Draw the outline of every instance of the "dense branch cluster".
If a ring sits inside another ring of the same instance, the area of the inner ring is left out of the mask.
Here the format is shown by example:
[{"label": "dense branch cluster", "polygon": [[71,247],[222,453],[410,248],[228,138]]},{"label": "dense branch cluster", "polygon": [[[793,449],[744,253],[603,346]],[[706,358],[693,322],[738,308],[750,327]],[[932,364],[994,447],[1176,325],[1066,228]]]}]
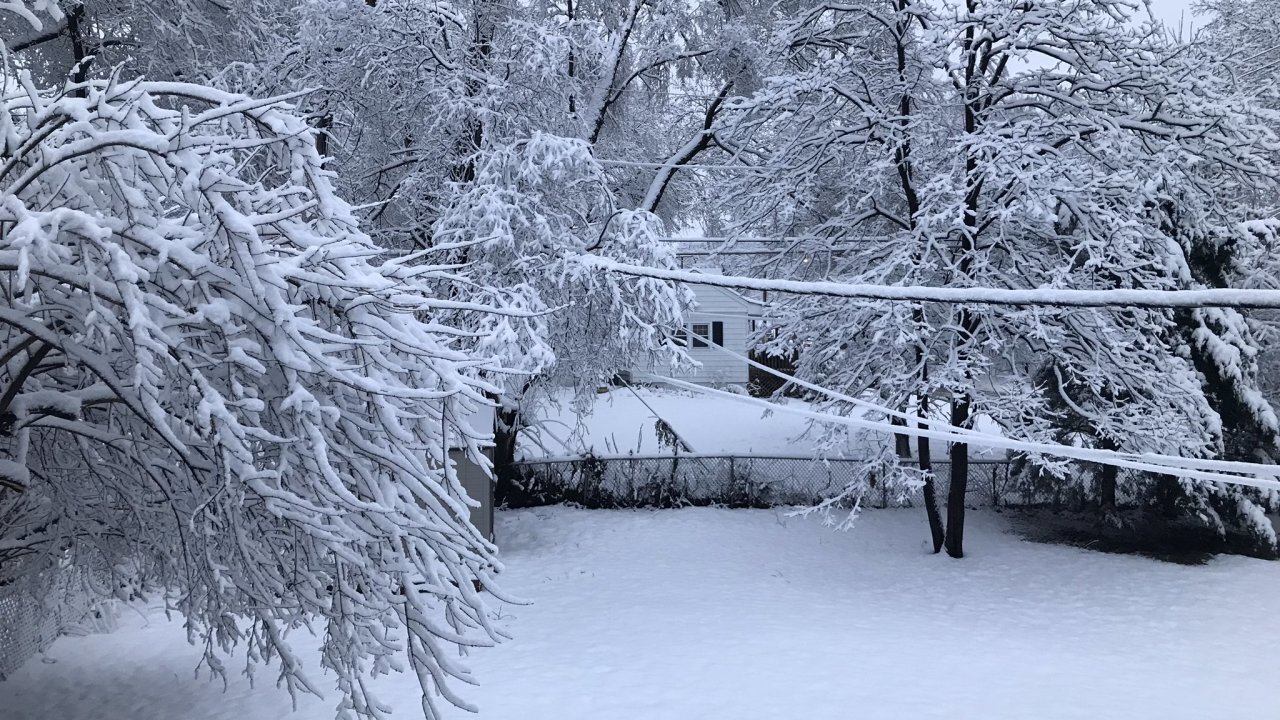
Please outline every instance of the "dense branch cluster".
[{"label": "dense branch cluster", "polygon": [[[746,274],[816,275],[844,286],[886,286],[880,298],[928,300],[931,292],[956,294],[951,303],[850,302],[808,293],[780,301],[769,340],[777,351],[800,349],[800,374],[852,397],[867,395],[890,407],[913,407],[965,428],[983,414],[1017,437],[1128,452],[1273,460],[1279,448],[1276,414],[1258,389],[1257,325],[1236,309],[1143,300],[1152,291],[1225,292],[1274,277],[1275,116],[1254,100],[1257,92],[1232,81],[1231,64],[1205,42],[1180,43],[1121,0],[1026,4],[973,0],[953,9],[902,0],[815,7],[785,26],[776,43],[788,59],[754,96],[738,103],[721,128],[731,146],[754,150],[761,168],[734,181],[733,212],[744,231],[815,237]],[[1185,482],[1174,494],[1219,526],[1240,521],[1268,548],[1276,536],[1261,514],[1274,496]],[[935,513],[935,540],[960,555],[966,444],[952,443],[948,531]],[[1087,476],[1073,481],[1113,505],[1114,487],[1099,490]],[[1058,482],[1073,482],[1050,457],[1035,459]],[[1038,306],[1017,308],[993,304],[1021,298]],[[930,449],[925,444],[914,455],[927,470]],[[1099,306],[1063,309],[1084,301],[1093,291]],[[849,409],[839,400],[827,404],[836,413]],[[853,251],[827,251],[837,240]]]},{"label": "dense branch cluster", "polygon": [[477,588],[494,590],[495,550],[468,521],[469,504],[446,455],[454,447],[479,462],[478,434],[465,421],[493,389],[479,371],[500,366],[454,347],[464,333],[435,319],[446,312],[519,313],[521,309],[438,301],[430,289],[440,269],[391,259],[362,232],[349,206],[335,194],[309,128],[283,98],[253,99],[191,84],[111,79],[40,90],[29,83],[4,97],[0,266],[6,303],[0,308],[5,491],[0,552],[7,568],[64,557],[146,588],[168,588],[213,671],[222,672],[221,653],[246,642],[254,659],[279,659],[281,681],[293,691],[318,691],[283,637],[312,618],[324,639],[324,665],[338,677],[343,715],[380,716],[386,711],[366,689],[369,676],[401,658],[422,677],[425,704],[465,674],[443,647],[489,644],[501,637]]},{"label": "dense branch cluster", "polygon": [[[1278,135],[1273,0],[1218,0],[1205,34],[1178,39],[1129,0],[919,2],[915,0],[455,0],[0,0],[4,77],[0,164],[0,561],[22,574],[70,561],[113,576],[117,585],[167,593],[218,672],[231,645],[248,643],[250,664],[276,660],[291,692],[319,692],[285,635],[304,624],[324,637],[323,664],[337,679],[341,717],[384,718],[369,679],[394,669],[416,672],[430,718],[438,695],[465,706],[450,681],[474,681],[453,653],[502,639],[485,600],[498,594],[496,549],[472,527],[451,454],[506,472],[547,402],[587,398],[620,370],[688,363],[674,337],[693,298],[685,281],[721,271],[768,305],[751,349],[795,358],[798,387],[818,403],[814,425],[842,444],[848,431],[901,429],[893,450],[849,486],[853,501],[889,469],[923,481],[934,546],[962,556],[967,451],[977,417],[999,425],[1029,484],[1054,483],[1115,512],[1117,457],[1149,471],[1134,493],[1147,506],[1248,535],[1258,551],[1275,551],[1273,484],[1211,481],[1280,458],[1280,427],[1264,372],[1276,349]],[[709,266],[690,274],[671,235],[780,239],[735,256],[737,240],[696,243]],[[945,519],[932,486],[933,441],[945,444],[952,475]],[[473,415],[496,407],[494,426],[474,427]]]}]

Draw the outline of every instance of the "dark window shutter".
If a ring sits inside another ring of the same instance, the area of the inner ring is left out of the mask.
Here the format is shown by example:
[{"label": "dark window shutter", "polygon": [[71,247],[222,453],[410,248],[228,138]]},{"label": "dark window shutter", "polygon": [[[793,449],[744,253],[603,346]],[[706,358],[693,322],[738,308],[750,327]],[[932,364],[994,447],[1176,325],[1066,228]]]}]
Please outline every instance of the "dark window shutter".
[{"label": "dark window shutter", "polygon": [[717,321],[712,323],[712,329],[711,338],[713,343],[719,346],[724,346],[724,341],[723,334],[724,326],[723,322]]}]

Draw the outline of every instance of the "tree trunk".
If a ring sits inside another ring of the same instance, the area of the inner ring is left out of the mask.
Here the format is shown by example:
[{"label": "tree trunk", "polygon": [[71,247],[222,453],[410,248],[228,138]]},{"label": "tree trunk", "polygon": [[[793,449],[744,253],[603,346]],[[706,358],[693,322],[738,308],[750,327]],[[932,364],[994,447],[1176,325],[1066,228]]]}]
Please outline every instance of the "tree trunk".
[{"label": "tree trunk", "polygon": [[[1099,509],[1104,519],[1108,519],[1116,512],[1117,480],[1117,467],[1113,465],[1102,465],[1098,482],[1098,496]],[[1113,451],[1117,449],[1116,445],[1111,439],[1103,439],[1099,446],[1104,450]]]},{"label": "tree trunk", "polygon": [[[931,450],[928,437],[917,437],[918,467],[924,475],[923,496],[934,553],[938,553],[944,546],[945,531],[937,501],[936,487],[932,474]],[[911,436],[899,432],[895,437],[895,448],[898,458],[904,462],[911,460]],[[892,424],[906,427],[906,420],[893,418]],[[922,403],[921,408],[925,407],[928,403]]]},{"label": "tree trunk", "polygon": [[[910,436],[902,433],[897,433],[895,436],[895,449],[898,459],[902,461],[909,461],[911,457]],[[906,420],[895,417],[890,420],[892,425],[906,427]]]},{"label": "tree trunk", "polygon": [[[87,82],[92,62],[82,23],[85,19],[84,4],[76,4],[66,14],[66,31],[71,45],[73,60],[72,82],[80,86]],[[75,97],[87,97],[87,87],[77,87],[69,93]]]},{"label": "tree trunk", "polygon": [[[570,44],[567,61],[567,74],[569,81],[568,111],[571,118],[576,119],[577,113],[576,90],[574,84],[576,81],[576,56],[572,45]],[[575,9],[574,0],[567,0],[566,16],[568,27],[572,28],[575,21]]]},{"label": "tree trunk", "polygon": [[518,410],[499,408],[495,414],[494,431],[494,449],[493,462],[495,479],[501,483],[508,483],[515,480],[515,459],[518,436],[520,431]]},{"label": "tree trunk", "polygon": [[[925,477],[923,489],[924,502],[933,546],[933,550],[935,554],[941,551],[945,541],[946,533],[937,499],[936,486],[933,475],[930,442],[927,437],[917,437],[917,449],[919,469],[923,472]],[[919,414],[923,419],[928,406],[928,397],[921,398]],[[922,429],[928,427],[922,424]]]},{"label": "tree trunk", "polygon": [[323,166],[330,159],[328,130],[332,128],[333,115],[327,112],[316,120],[314,127],[316,131],[315,140],[315,146]]},{"label": "tree trunk", "polygon": [[[969,464],[967,443],[957,442],[950,445],[950,484],[948,498],[945,545],[947,552],[952,558],[963,558],[963,541],[965,514],[965,503]],[[953,401],[951,407],[951,425],[958,427],[968,427],[970,407],[970,400],[968,394],[963,394]]]}]

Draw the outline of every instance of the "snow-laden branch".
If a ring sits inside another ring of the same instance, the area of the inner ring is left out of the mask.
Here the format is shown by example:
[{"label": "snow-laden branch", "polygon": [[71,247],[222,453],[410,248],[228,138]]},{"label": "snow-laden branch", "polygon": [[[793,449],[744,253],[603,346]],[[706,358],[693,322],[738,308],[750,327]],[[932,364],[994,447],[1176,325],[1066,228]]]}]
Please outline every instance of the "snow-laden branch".
[{"label": "snow-laden branch", "polygon": [[[287,631],[311,621],[322,639],[322,666],[338,686],[341,718],[386,718],[388,710],[369,690],[369,678],[400,665],[418,673],[428,709],[437,694],[464,705],[450,685],[473,680],[454,656],[457,647],[492,645],[503,637],[479,588],[496,595],[497,549],[469,522],[471,501],[459,484],[451,451],[481,464],[487,428],[471,429],[467,420],[497,388],[483,377],[505,370],[490,357],[461,351],[458,338],[474,334],[449,321],[477,317],[506,322],[539,317],[546,309],[518,306],[499,294],[448,298],[457,269],[392,259],[362,231],[349,206],[335,191],[306,120],[282,97],[254,98],[183,83],[94,80],[41,90],[23,74],[4,96],[0,127],[0,498],[22,497],[23,518],[0,516],[0,542],[53,562],[64,557],[172,595],[215,674],[234,645],[248,644],[250,664],[279,660],[281,684],[294,693],[320,691],[290,648]],[[0,2],[0,9],[32,16],[54,14],[56,2]]]}]

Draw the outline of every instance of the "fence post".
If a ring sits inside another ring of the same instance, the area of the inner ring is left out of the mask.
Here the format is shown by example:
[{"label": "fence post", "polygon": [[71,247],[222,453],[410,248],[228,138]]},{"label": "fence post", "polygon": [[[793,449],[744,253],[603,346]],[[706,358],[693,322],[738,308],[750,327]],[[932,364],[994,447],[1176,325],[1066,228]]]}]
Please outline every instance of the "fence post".
[{"label": "fence post", "polygon": [[991,505],[994,509],[999,507],[999,499],[997,482],[997,478],[999,470],[999,465],[994,464],[990,466],[991,468]]},{"label": "fence post", "polygon": [[678,472],[679,472],[678,465],[679,462],[678,449],[672,454],[671,473],[671,481],[669,487],[674,489],[679,487]]},{"label": "fence post", "polygon": [[[738,481],[736,473],[736,466],[734,457],[731,454],[728,458],[728,477],[729,479],[727,496],[732,500],[732,495],[738,490]],[[746,504],[750,506],[754,505],[751,487],[746,487]]]}]

